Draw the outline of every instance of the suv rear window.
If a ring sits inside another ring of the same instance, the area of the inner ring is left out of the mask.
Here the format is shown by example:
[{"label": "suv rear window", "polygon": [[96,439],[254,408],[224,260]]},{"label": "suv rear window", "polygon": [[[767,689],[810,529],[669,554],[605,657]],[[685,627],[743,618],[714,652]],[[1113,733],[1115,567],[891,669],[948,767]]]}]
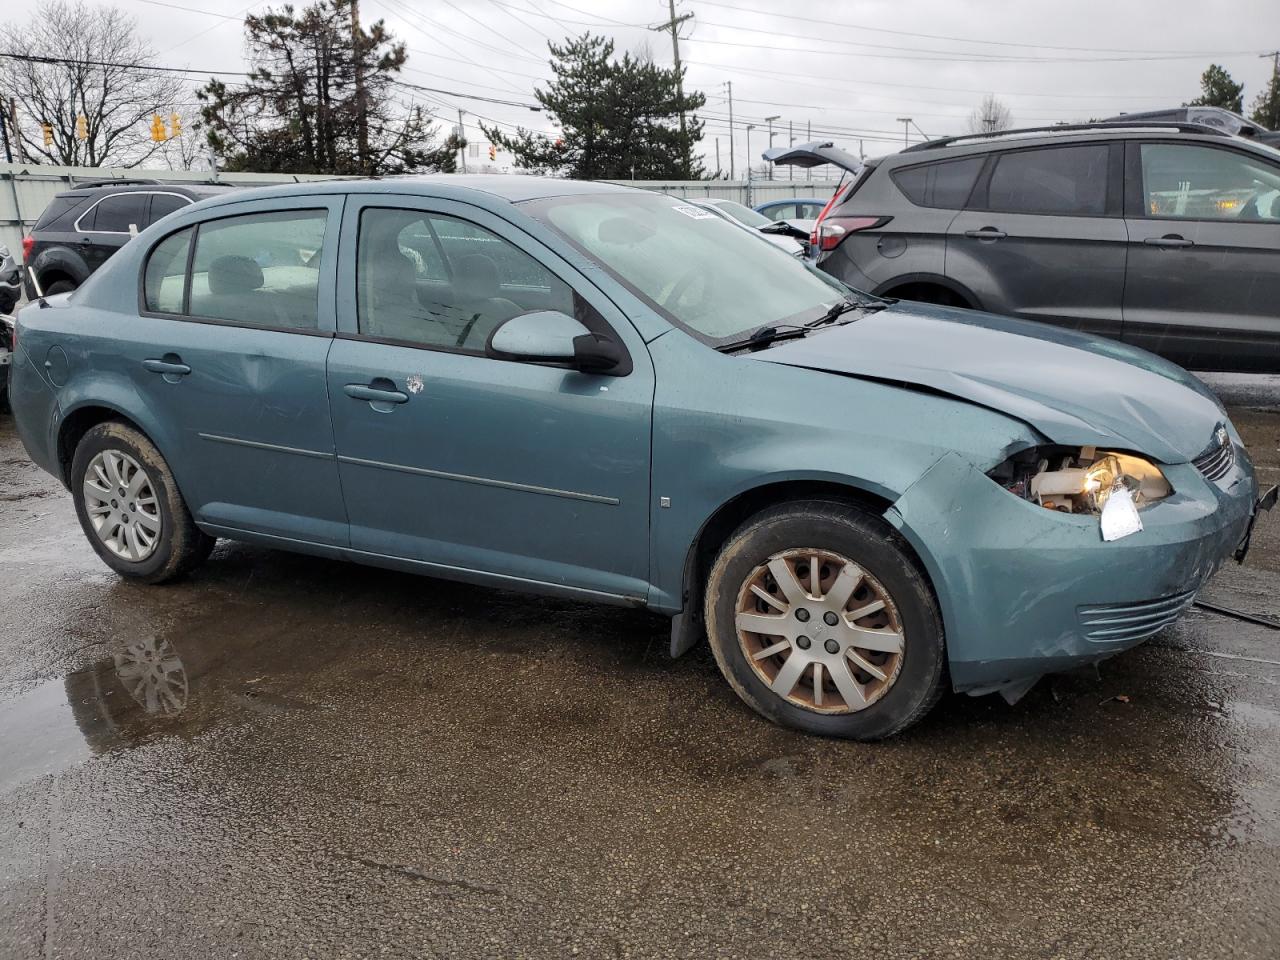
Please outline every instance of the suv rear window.
[{"label": "suv rear window", "polygon": [[921,206],[957,209],[963,208],[985,160],[982,156],[935,162],[899,169],[890,174],[895,183],[911,202]]},{"label": "suv rear window", "polygon": [[37,230],[49,228],[55,221],[71,211],[80,207],[87,198],[85,195],[59,195],[52,199],[36,223],[34,229]]},{"label": "suv rear window", "polygon": [[1108,144],[1086,144],[1008,152],[999,155],[988,185],[986,209],[1000,212],[1051,215],[1105,216],[1110,151]]}]

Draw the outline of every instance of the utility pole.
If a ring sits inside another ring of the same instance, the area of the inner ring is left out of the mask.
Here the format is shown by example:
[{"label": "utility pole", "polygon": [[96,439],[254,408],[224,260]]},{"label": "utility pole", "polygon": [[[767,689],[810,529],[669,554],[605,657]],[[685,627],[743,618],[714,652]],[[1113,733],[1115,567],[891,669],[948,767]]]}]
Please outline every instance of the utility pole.
[{"label": "utility pole", "polygon": [[750,131],[756,128],[755,124],[745,124],[746,138],[747,161],[746,176],[746,186],[747,206],[752,206],[752,192],[751,162],[750,139]]},{"label": "utility pole", "polygon": [[[2,138],[6,163],[13,163],[13,158],[10,142],[9,133],[9,122],[6,116],[0,115],[0,138]],[[3,103],[2,98],[0,98],[0,103]],[[1,109],[0,114],[4,114]]]},{"label": "utility pole", "polygon": [[[793,134],[793,125],[792,121],[788,121],[788,127],[789,147],[794,145],[795,138]],[[794,164],[788,164],[787,167],[789,181],[793,179]]]},{"label": "utility pole", "polygon": [[[9,97],[9,120],[11,125],[13,142],[17,149],[19,161],[26,164],[29,160],[19,125],[16,101],[15,97]],[[3,113],[3,104],[0,100],[0,113]]]},{"label": "utility pole", "polygon": [[[780,114],[765,118],[768,125],[768,148],[772,149],[772,140],[774,133],[772,126],[774,120],[780,119]],[[770,160],[768,168],[768,179],[773,180],[773,164]]]},{"label": "utility pole", "polygon": [[682,71],[678,41],[680,24],[693,19],[693,13],[687,13],[677,16],[675,9],[675,0],[668,0],[670,19],[666,22],[650,28],[656,32],[669,31],[672,37],[677,96],[680,104],[680,127],[683,156],[683,170],[685,179],[691,179],[691,163],[690,146],[687,135],[683,96]]},{"label": "utility pole", "polygon": [[464,112],[460,107],[458,110],[458,136],[460,144],[461,166],[463,174],[467,173],[466,162],[466,140],[463,122],[463,116]]},{"label": "utility pole", "polygon": [[897,121],[904,123],[904,147],[908,144],[909,127],[912,121],[911,117],[906,117],[904,118],[897,118]]},{"label": "utility pole", "polygon": [[715,138],[716,162],[716,178],[718,179],[721,171],[720,150],[720,139],[717,135]]},{"label": "utility pole", "polygon": [[735,156],[732,82],[728,81],[726,84],[728,92],[729,122],[729,136],[730,142],[729,146],[730,158],[730,180],[736,179],[735,174]]},{"label": "utility pole", "polygon": [[352,50],[354,70],[354,82],[357,110],[357,139],[358,164],[362,174],[367,175],[371,172],[368,165],[369,149],[366,94],[363,73],[363,51],[360,37],[359,10],[359,0],[351,0],[351,18]]},{"label": "utility pole", "polygon": [[[810,119],[807,123],[807,134],[806,132],[807,142],[812,142],[812,124]],[[812,168],[806,168],[806,179],[812,181]]]}]

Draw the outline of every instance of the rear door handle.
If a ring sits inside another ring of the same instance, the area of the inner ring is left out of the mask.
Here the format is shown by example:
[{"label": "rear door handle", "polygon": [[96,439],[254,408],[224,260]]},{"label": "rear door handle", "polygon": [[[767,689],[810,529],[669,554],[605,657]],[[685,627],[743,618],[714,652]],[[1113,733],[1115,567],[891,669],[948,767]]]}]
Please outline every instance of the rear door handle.
[{"label": "rear door handle", "polygon": [[1144,238],[1143,244],[1160,247],[1187,247],[1194,246],[1194,241],[1185,238],[1179,235],[1172,234],[1157,238],[1155,237]]},{"label": "rear door handle", "polygon": [[155,359],[145,359],[141,362],[145,369],[152,372],[172,376],[184,376],[191,373],[191,367],[177,360]]},{"label": "rear door handle", "polygon": [[979,230],[968,230],[964,232],[965,237],[975,238],[981,240],[997,240],[1005,238],[1007,235],[1005,232],[993,227],[985,227]]},{"label": "rear door handle", "polygon": [[380,389],[364,384],[346,384],[343,391],[353,399],[375,402],[398,404],[406,403],[409,399],[408,395],[398,390]]}]

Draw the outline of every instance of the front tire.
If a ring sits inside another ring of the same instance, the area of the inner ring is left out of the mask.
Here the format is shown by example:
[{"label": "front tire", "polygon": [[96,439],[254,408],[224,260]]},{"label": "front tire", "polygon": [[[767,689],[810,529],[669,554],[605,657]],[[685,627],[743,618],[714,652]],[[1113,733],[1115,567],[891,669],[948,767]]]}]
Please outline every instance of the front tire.
[{"label": "front tire", "polygon": [[126,578],[154,584],[180,578],[206,559],[215,541],[197,528],[167,464],[150,440],[135,428],[111,420],[88,429],[76,447],[71,470],[71,487],[82,529],[97,554],[111,568]]},{"label": "front tire", "polygon": [[923,718],[943,693],[946,672],[943,627],[935,597],[905,542],[884,520],[854,506],[831,502],[784,504],[759,513],[741,526],[724,545],[708,577],[704,603],[710,643],[720,669],[741,698],[757,712],[779,724],[810,733],[859,740],[888,738]]}]

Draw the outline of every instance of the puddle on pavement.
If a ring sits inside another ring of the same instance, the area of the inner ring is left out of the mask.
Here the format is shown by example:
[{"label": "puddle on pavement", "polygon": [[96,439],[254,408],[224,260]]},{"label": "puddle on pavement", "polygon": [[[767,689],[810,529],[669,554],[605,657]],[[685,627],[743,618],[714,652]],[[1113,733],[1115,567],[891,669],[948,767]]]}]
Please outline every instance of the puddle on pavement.
[{"label": "puddle on pavement", "polygon": [[47,681],[0,706],[0,793],[8,792],[33,779],[60,772],[104,752],[141,743],[177,728],[177,718],[186,710],[189,686],[186,668],[174,648],[166,640],[149,638],[120,646],[113,656],[58,680]]}]

